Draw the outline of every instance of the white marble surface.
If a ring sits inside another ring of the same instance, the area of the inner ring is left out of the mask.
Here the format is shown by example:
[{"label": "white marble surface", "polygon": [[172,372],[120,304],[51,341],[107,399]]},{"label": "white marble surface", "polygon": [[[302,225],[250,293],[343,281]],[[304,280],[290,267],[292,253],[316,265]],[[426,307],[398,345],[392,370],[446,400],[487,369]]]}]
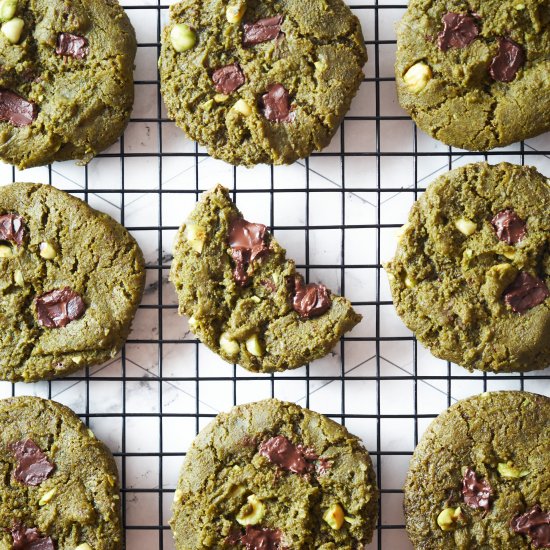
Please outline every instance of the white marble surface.
[{"label": "white marble surface", "polygon": [[[423,189],[436,175],[465,163],[484,158],[449,149],[416,130],[397,103],[393,81],[375,82],[375,77],[391,78],[395,50],[393,25],[405,9],[388,0],[380,0],[377,17],[373,0],[350,2],[363,23],[370,59],[365,69],[366,78],[348,116],[368,119],[346,121],[327,151],[288,167],[240,169],[194,153],[201,152],[171,123],[158,120],[166,115],[159,101],[156,69],[158,12],[165,23],[168,2],[137,0],[123,2],[137,30],[140,45],[136,70],[136,102],[132,120],[122,141],[84,168],[68,162],[22,172],[0,165],[0,181],[47,181],[88,200],[91,205],[112,215],[130,228],[144,250],[149,268],[146,294],[124,354],[105,365],[91,369],[85,380],[68,379],[29,385],[0,383],[0,396],[30,394],[52,397],[88,418],[93,431],[115,452],[123,478],[128,550],[174,549],[167,523],[175,483],[185,451],[198,430],[215,414],[236,404],[272,396],[296,402],[345,422],[351,431],[362,437],[376,460],[382,492],[381,529],[370,547],[399,550],[410,549],[403,526],[401,487],[412,450],[429,421],[456,400],[485,390],[521,388],[550,395],[549,371],[526,375],[523,380],[470,373],[436,359],[411,340],[390,340],[411,335],[394,313],[384,272],[375,266],[393,256],[396,227],[404,222],[416,194],[406,190]],[[301,266],[309,266],[309,277],[346,293],[364,316],[364,320],[330,356],[296,371],[272,376],[254,376],[238,367],[229,367],[191,337],[185,319],[177,317],[175,293],[167,281],[172,239],[176,229],[195,204],[197,193],[219,182],[236,190],[237,203],[248,219],[273,225],[278,239]],[[491,156],[489,162],[523,162],[519,143]],[[531,153],[524,160],[550,176],[550,157]],[[530,153],[550,149],[549,134],[526,142],[523,149]],[[353,156],[346,153],[375,153],[377,135],[376,100],[380,103],[380,156]],[[381,43],[375,56],[375,29]],[[309,249],[304,227],[309,220]],[[413,158],[415,136],[418,156]],[[309,186],[309,211],[306,201]]]}]

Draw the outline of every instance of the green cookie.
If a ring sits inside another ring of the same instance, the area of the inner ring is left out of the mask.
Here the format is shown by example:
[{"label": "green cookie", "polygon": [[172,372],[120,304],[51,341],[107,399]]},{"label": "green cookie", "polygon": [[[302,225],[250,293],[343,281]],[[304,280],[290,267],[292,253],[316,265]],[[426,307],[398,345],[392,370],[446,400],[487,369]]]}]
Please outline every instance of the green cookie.
[{"label": "green cookie", "polygon": [[171,21],[163,31],[160,63],[161,89],[169,114],[190,138],[206,146],[212,156],[234,164],[250,166],[260,163],[289,164],[327,146],[349,108],[363,78],[362,68],[367,59],[360,23],[342,0],[215,0],[205,3],[200,0],[185,0],[170,6]]},{"label": "green cookie", "polygon": [[92,209],[86,203],[48,185],[17,183],[0,188],[0,372],[0,379],[27,382],[63,376],[82,368],[103,362],[115,356],[123,345],[142,295],[145,277],[143,256],[136,242],[124,228],[108,216]]},{"label": "green cookie", "polygon": [[550,11],[547,0],[411,0],[397,31],[398,39],[396,78],[400,103],[422,130],[445,143],[462,149],[485,151],[539,135],[550,128]]},{"label": "green cookie", "polygon": [[0,545],[1,549],[78,550],[122,550],[118,472],[115,462],[109,450],[93,434],[70,409],[55,402],[33,397],[17,397],[0,401],[0,465],[2,469],[2,480],[0,484]]},{"label": "green cookie", "polygon": [[435,356],[460,364],[466,368],[497,372],[526,371],[546,368],[550,363],[550,188],[548,180],[532,168],[503,163],[496,166],[480,163],[456,169],[438,178],[413,207],[400,239],[395,258],[387,266],[396,310],[405,323]]},{"label": "green cookie", "polygon": [[472,549],[511,550],[525,550],[548,547],[550,528],[550,471],[548,467],[550,459],[550,398],[517,390],[482,394],[459,402],[440,415],[428,428],[413,455],[405,485],[404,504],[407,530],[415,549],[430,550],[468,550]]},{"label": "green cookie", "polygon": [[236,363],[253,372],[271,372],[297,368],[309,362],[327,355],[334,347],[344,333],[352,329],[361,319],[347,299],[333,294],[322,284],[306,284],[296,270],[294,262],[286,259],[285,251],[269,234],[264,225],[247,222],[228,196],[228,190],[220,186],[204,195],[177,236],[170,278],[176,287],[181,313],[190,317],[189,326],[202,342],[228,362]]},{"label": "green cookie", "polygon": [[0,158],[22,169],[58,161],[73,159],[86,163],[117,140],[123,132],[129,119],[134,97],[133,82],[133,67],[136,50],[135,32],[126,14],[116,0],[17,0],[2,0],[0,15],[10,19],[1,26],[0,44]]},{"label": "green cookie", "polygon": [[353,550],[361,548],[371,540],[378,512],[378,493],[371,459],[359,439],[349,433],[345,428],[322,415],[293,404],[272,399],[233,408],[229,413],[220,415],[198,435],[187,455],[175,495],[172,524],[177,550],[197,550],[207,548],[218,550],[240,548],[271,550],[290,548],[294,550]]}]

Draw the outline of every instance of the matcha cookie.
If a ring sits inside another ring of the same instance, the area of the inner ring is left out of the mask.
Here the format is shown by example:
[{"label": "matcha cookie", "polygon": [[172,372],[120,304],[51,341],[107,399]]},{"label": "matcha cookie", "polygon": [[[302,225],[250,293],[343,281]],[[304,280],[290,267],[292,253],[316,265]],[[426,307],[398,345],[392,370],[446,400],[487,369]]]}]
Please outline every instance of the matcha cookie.
[{"label": "matcha cookie", "polygon": [[276,550],[290,549],[297,550],[355,550],[370,542],[378,513],[378,493],[371,459],[359,439],[351,434],[342,426],[322,415],[290,403],[271,399],[233,408],[229,413],[220,415],[198,435],[187,455],[175,495],[172,524],[177,550],[221,549]]},{"label": "matcha cookie", "polygon": [[8,550],[121,550],[122,546],[118,473],[114,459],[106,446],[95,438],[93,434],[70,409],[55,402],[33,397],[17,397],[0,401],[0,464],[3,473],[0,485],[0,548]]},{"label": "matcha cookie", "polygon": [[417,0],[410,0],[406,13],[398,27],[398,43],[396,69],[396,79],[400,103],[422,130],[448,145],[470,150],[485,151],[536,136],[550,129],[550,11],[547,0]]},{"label": "matcha cookie", "polygon": [[547,179],[532,168],[504,163],[494,166],[479,162],[454,170],[437,179],[413,207],[401,235],[395,258],[386,266],[397,311],[405,323],[435,356],[457,363],[467,368],[498,372],[544,369],[550,364],[550,186]]},{"label": "matcha cookie", "polygon": [[468,550],[472,549],[525,550],[550,547],[550,426],[550,398],[525,392],[504,391],[483,394],[459,402],[439,416],[428,428],[413,455],[404,489],[405,493],[404,502],[407,531],[415,548],[425,550]]},{"label": "matcha cookie", "polygon": [[234,164],[251,166],[260,163],[289,164],[327,146],[341,122],[364,77],[362,68],[367,59],[360,23],[342,0],[229,0],[212,0],[206,5],[200,0],[185,0],[170,7],[171,21],[163,31],[160,63],[161,91],[169,114],[190,138],[206,146],[212,156]]},{"label": "matcha cookie", "polygon": [[116,0],[2,0],[0,16],[3,22],[0,34],[0,158],[22,169],[58,161],[73,159],[86,163],[118,139],[126,127],[133,104],[133,67],[136,50],[135,34],[127,16]]},{"label": "matcha cookie", "polygon": [[190,317],[189,326],[202,342],[228,362],[237,363],[248,370],[256,372],[272,372],[296,368],[329,354],[344,333],[352,329],[361,319],[347,299],[333,294],[323,284],[306,284],[296,270],[294,262],[285,258],[285,251],[267,231],[266,226],[247,222],[229,198],[227,189],[220,186],[205,194],[179,232],[176,240],[170,278],[176,287],[181,313]]},{"label": "matcha cookie", "polygon": [[0,188],[0,352],[0,379],[27,382],[63,376],[86,366],[98,364],[115,356],[126,339],[144,287],[144,263],[141,250],[127,231],[110,217],[92,209],[86,203],[50,186],[35,184],[17,183]]}]

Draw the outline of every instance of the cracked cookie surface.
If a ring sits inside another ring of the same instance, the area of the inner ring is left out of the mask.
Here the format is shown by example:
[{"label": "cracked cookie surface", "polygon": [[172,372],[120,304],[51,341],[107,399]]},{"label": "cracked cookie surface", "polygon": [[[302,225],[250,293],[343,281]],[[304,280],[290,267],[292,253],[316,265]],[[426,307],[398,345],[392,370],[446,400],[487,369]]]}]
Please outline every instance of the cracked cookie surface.
[{"label": "cracked cookie surface", "polygon": [[544,369],[550,365],[550,209],[550,186],[547,179],[532,168],[504,163],[494,166],[479,162],[459,168],[439,177],[413,207],[399,241],[395,258],[386,265],[395,306],[403,321],[435,356],[459,364],[466,368],[500,372]]},{"label": "cracked cookie surface", "polygon": [[329,353],[344,333],[352,329],[361,319],[347,299],[333,294],[322,284],[305,284],[302,277],[297,274],[294,262],[286,259],[285,251],[267,231],[265,225],[248,223],[230,199],[228,190],[219,185],[212,191],[205,193],[176,238],[173,261],[170,276],[178,295],[180,313],[190,317],[189,326],[202,342],[225,360],[255,372],[271,372],[297,368]]},{"label": "cracked cookie surface", "polygon": [[[197,0],[186,0],[171,6],[171,20],[163,32],[160,65],[163,97],[170,117],[193,139],[206,146],[212,156],[234,164],[251,166],[260,163],[289,164],[327,146],[348,109],[364,77],[362,69],[367,57],[359,21],[341,0],[215,0],[207,3]],[[171,40],[179,27],[185,33],[186,43]],[[178,53],[179,45],[188,49]]]},{"label": "cracked cookie surface", "polygon": [[17,397],[0,401],[0,465],[2,469],[0,512],[0,548],[39,548],[43,550],[72,550],[76,548],[100,550],[122,550],[122,532],[120,520],[119,482],[116,464],[109,450],[93,434],[70,409],[58,403],[35,397]]},{"label": "cracked cookie surface", "polygon": [[13,20],[23,21],[22,33],[16,43],[12,43],[4,33],[0,31],[0,159],[23,168],[47,164],[52,162],[73,159],[86,163],[117,140],[123,132],[129,119],[134,97],[133,80],[133,69],[136,47],[135,33],[125,13],[116,0],[18,0]]},{"label": "cracked cookie surface", "polygon": [[[540,543],[544,531],[550,535],[550,472],[548,468],[550,457],[550,398],[517,390],[483,394],[460,401],[439,416],[427,429],[413,455],[404,488],[404,502],[407,531],[415,548],[426,550],[465,550],[474,549],[525,550],[544,546],[536,546],[536,533],[530,529],[524,529],[529,533],[521,533],[513,528],[523,514],[538,507],[547,514],[546,522],[541,521]],[[446,521],[445,510],[452,510],[451,520]]]},{"label": "cracked cookie surface", "polygon": [[362,443],[342,426],[324,416],[293,404],[270,399],[233,408],[229,413],[222,413],[197,436],[186,457],[176,492],[171,523],[178,550],[242,548],[272,550],[285,549],[351,550],[362,547],[371,540],[378,509],[378,494],[372,462]]},{"label": "cracked cookie surface", "polygon": [[123,345],[142,295],[145,277],[143,256],[136,242],[123,227],[108,216],[94,210],[82,201],[48,185],[17,183],[0,188],[0,321],[1,327],[0,378],[13,381],[33,381],[63,376],[84,367],[98,364],[115,356]]},{"label": "cracked cookie surface", "polygon": [[482,151],[506,145],[538,135],[550,129],[550,13],[547,0],[412,0],[398,28],[398,45],[396,67],[396,78],[400,103],[422,130],[446,144],[464,149]]}]

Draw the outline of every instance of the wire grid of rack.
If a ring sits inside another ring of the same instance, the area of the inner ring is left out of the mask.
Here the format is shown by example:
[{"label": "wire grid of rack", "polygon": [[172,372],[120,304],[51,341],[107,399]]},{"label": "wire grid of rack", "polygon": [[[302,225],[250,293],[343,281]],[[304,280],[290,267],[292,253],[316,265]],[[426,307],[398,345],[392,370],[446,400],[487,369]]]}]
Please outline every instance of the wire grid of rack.
[{"label": "wire grid of rack", "polygon": [[[404,530],[401,487],[411,454],[428,422],[459,398],[493,389],[524,389],[550,395],[550,370],[522,375],[495,376],[469,372],[431,357],[396,318],[382,264],[393,255],[396,229],[405,222],[410,205],[437,175],[465,163],[484,159],[494,163],[504,160],[535,165],[542,173],[550,174],[550,139],[548,135],[484,155],[453,150],[423,135],[397,105],[392,67],[395,53],[394,25],[407,6],[382,0],[348,2],[362,22],[369,55],[361,90],[333,143],[326,150],[290,167],[235,168],[209,158],[203,149],[189,142],[167,118],[160,97],[156,64],[160,32],[168,18],[168,3],[157,0],[122,1],[137,31],[139,45],[136,66],[136,105],[125,137],[84,168],[68,162],[22,172],[6,166],[0,167],[1,182],[22,181],[46,182],[73,193],[126,225],[142,245],[147,261],[147,289],[129,340],[120,358],[63,380],[29,385],[0,383],[0,396],[32,394],[55,399],[73,408],[115,454],[121,475],[123,516],[128,550],[173,549],[168,520],[178,472],[193,436],[219,412],[237,404],[272,396],[297,402],[334,418],[362,437],[374,460],[382,496],[377,532],[369,549],[403,550],[411,547]],[[350,297],[365,319],[327,358],[295,371],[267,376],[255,375],[223,363],[194,339],[184,319],[178,317],[175,295],[168,281],[171,244],[176,231],[202,192],[219,182],[229,187],[248,220],[266,222],[308,279],[321,281]]]}]

